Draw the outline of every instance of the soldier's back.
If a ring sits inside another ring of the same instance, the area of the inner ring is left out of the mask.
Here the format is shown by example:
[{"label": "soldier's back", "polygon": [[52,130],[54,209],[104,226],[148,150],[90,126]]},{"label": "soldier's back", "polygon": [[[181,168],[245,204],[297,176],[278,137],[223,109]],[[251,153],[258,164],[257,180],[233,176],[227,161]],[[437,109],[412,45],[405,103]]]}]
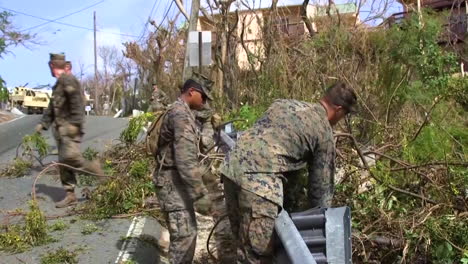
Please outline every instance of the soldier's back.
[{"label": "soldier's back", "polygon": [[282,172],[299,170],[305,166],[305,156],[310,155],[322,134],[329,138],[331,134],[331,128],[326,118],[326,110],[319,104],[314,104],[293,100],[280,99],[275,101],[258,121],[240,137],[235,147],[230,155],[230,159],[237,159],[244,172]]}]

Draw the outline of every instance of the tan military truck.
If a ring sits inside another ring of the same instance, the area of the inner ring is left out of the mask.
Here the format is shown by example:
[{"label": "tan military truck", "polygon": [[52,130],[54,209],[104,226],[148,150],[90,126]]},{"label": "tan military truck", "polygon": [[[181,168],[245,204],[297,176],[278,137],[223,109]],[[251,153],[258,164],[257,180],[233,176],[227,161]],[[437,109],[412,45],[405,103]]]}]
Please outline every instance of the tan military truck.
[{"label": "tan military truck", "polygon": [[41,90],[36,90],[24,87],[15,87],[13,91],[10,94],[10,98],[9,98],[11,106],[15,107],[24,112],[28,114],[40,114],[48,107],[51,95],[51,90],[50,92]]}]

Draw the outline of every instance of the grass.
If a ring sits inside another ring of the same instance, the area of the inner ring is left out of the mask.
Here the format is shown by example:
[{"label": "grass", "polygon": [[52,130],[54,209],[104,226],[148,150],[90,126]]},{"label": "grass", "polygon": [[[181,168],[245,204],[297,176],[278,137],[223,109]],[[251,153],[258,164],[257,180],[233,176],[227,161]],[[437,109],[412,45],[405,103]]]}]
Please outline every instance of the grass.
[{"label": "grass", "polygon": [[0,177],[2,177],[15,178],[24,176],[32,166],[33,165],[31,161],[25,160],[21,158],[17,158],[13,160],[13,162],[8,165],[5,169],[0,172]]},{"label": "grass", "polygon": [[92,224],[86,224],[83,228],[81,232],[84,235],[89,235],[99,230],[99,228],[95,225],[91,223]]},{"label": "grass", "polygon": [[49,230],[52,231],[62,231],[69,228],[69,225],[67,224],[62,220],[59,220],[57,221],[53,224],[49,226]]},{"label": "grass", "polygon": [[47,233],[48,228],[44,214],[40,210],[36,202],[30,201],[30,211],[26,214],[24,226],[18,225],[4,226],[4,232],[0,233],[0,251],[5,251],[13,253],[23,252],[28,249],[34,246],[44,245],[45,244],[54,241]]},{"label": "grass", "polygon": [[61,247],[60,248],[56,250],[43,255],[42,254],[41,260],[41,264],[77,264],[78,262],[77,258],[79,250],[72,251],[64,249],[65,248]]}]

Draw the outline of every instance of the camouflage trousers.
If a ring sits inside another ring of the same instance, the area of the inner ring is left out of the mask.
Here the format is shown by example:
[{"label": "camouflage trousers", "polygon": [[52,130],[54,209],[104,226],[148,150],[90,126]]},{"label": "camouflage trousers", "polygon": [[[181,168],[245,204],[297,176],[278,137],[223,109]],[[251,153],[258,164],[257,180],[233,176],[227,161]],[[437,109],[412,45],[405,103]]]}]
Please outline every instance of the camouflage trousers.
[{"label": "camouflage trousers", "polygon": [[[55,139],[56,139],[58,151],[58,159],[59,163],[63,163],[73,167],[97,174],[104,174],[98,162],[96,161],[91,162],[86,160],[82,155],[80,149],[82,134],[78,127],[71,125],[65,125],[60,127],[54,126],[52,132]],[[66,191],[73,191],[77,182],[76,177],[76,172],[72,169],[62,166],[59,167],[60,175],[60,180]]]},{"label": "camouflage trousers", "polygon": [[[186,194],[185,187],[176,169],[163,169],[159,171],[156,169],[153,174],[156,188],[156,192],[161,208],[165,212],[166,220],[170,235],[169,257],[171,263],[191,263],[193,259],[196,244],[197,232],[197,224],[192,203]],[[213,221],[219,222],[214,232],[214,236],[218,257],[221,263],[231,263],[234,256],[234,247],[229,221],[225,216],[227,213],[222,189],[219,178],[217,178],[213,175],[205,174],[203,180],[209,192],[209,196],[213,203]]]},{"label": "camouflage trousers", "polygon": [[217,224],[213,232],[214,242],[216,249],[216,253],[219,263],[226,264],[235,263],[236,253],[236,245],[232,232],[228,215],[228,211],[226,205],[225,197],[220,177],[219,177],[209,172],[203,176],[204,183],[208,190],[210,199],[213,202],[212,207],[212,213],[213,221]]},{"label": "camouflage trousers", "polygon": [[169,212],[165,212],[166,222],[170,236],[169,257],[171,264],[188,264],[192,263],[194,256],[197,237],[197,227],[194,209],[190,209],[188,210],[181,210]]},{"label": "camouflage trousers", "polygon": [[170,236],[169,254],[170,264],[192,263],[195,251],[197,236],[197,225],[193,205],[186,191],[186,188],[177,171],[175,168],[166,168],[161,170],[157,167],[153,173],[154,182],[156,190],[156,194],[161,208],[165,215],[165,220]]},{"label": "camouflage trousers", "polygon": [[274,203],[253,193],[242,189],[228,178],[223,177],[226,200],[231,227],[237,243],[237,263],[272,263],[273,259],[274,233],[274,225],[278,212],[279,207]]}]

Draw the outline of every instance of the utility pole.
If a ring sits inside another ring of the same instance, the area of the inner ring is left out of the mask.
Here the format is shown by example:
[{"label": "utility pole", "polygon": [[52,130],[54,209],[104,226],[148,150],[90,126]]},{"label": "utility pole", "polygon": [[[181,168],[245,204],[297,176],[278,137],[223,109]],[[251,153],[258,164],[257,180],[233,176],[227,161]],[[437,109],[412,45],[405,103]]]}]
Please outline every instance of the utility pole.
[{"label": "utility pole", "polygon": [[95,10],[93,14],[94,24],[94,68],[95,74],[94,78],[95,98],[95,112],[97,115],[98,105],[98,98],[99,94],[98,93],[98,82],[97,63],[97,54],[96,35],[96,14]]},{"label": "utility pole", "polygon": [[186,41],[185,42],[186,46],[186,50],[184,64],[183,77],[183,81],[191,77],[192,75],[192,70],[190,66],[189,68],[189,53],[188,36],[190,31],[196,31],[197,29],[198,20],[198,16],[200,8],[200,0],[192,0],[191,13],[190,17],[189,24]]}]

